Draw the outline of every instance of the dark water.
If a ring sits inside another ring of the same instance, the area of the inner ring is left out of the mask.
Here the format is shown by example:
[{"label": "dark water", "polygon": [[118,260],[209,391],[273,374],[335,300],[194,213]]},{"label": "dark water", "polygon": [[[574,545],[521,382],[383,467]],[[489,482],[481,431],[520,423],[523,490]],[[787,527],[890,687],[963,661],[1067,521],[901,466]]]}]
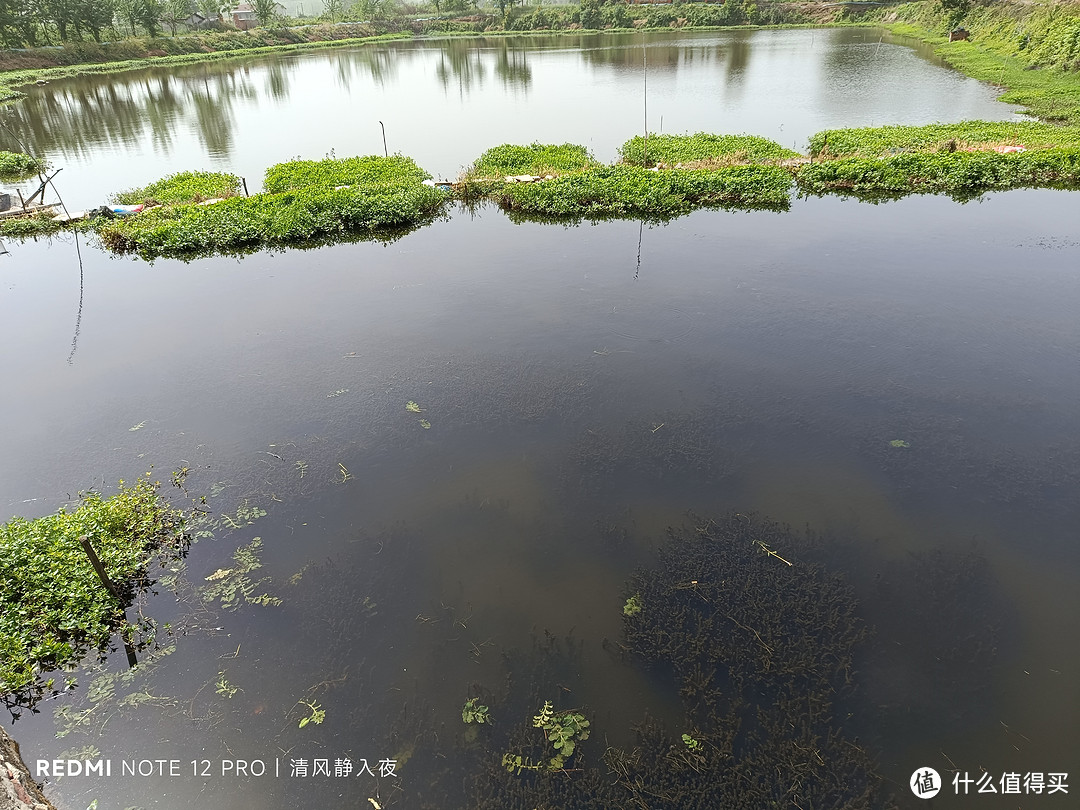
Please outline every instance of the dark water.
[{"label": "dark water", "polygon": [[[1080,196],[1057,191],[1014,191],[964,205],[933,197],[876,206],[834,199],[797,200],[786,214],[700,212],[659,228],[622,221],[572,227],[512,223],[496,210],[462,211],[398,241],[150,265],[66,241],[12,246],[0,272],[4,443],[0,508],[28,516],[50,512],[79,490],[189,465],[189,489],[238,524],[194,545],[186,566],[192,587],[234,564],[233,551],[261,537],[257,588],[283,601],[228,610],[188,593],[180,604],[164,587],[147,610],[176,627],[175,648],[148,674],[110,684],[84,671],[77,691],[14,726],[26,759],[99,756],[113,760],[114,777],[65,777],[51,791],[61,807],[255,808],[305,806],[468,807],[479,754],[466,738],[460,706],[478,692],[520,701],[530,679],[564,706],[587,707],[595,734],[581,756],[596,766],[605,747],[633,745],[631,727],[647,710],[679,736],[685,720],[669,680],[610,653],[620,637],[626,580],[662,544],[665,529],[731,510],[757,513],[796,527],[784,556],[804,565],[803,526],[822,535],[828,568],[846,575],[875,634],[858,656],[854,692],[843,703],[844,728],[876,757],[902,802],[917,805],[905,785],[916,767],[991,773],[1075,772],[1080,746],[1077,663],[1080,351]],[[335,759],[397,760],[399,777],[332,776]],[[122,760],[179,759],[179,777],[119,777]],[[110,152],[147,172],[152,161],[120,137],[84,148],[108,165]],[[281,761],[282,777],[221,776],[221,760]],[[937,807],[1015,807],[1007,797],[942,795]],[[807,103],[801,136],[849,114]],[[326,759],[331,776],[290,777],[291,759]],[[494,715],[492,732],[525,725],[540,706]],[[787,48],[754,33],[754,52],[788,60]],[[399,76],[435,50],[405,45]],[[534,59],[589,61],[588,55],[539,47]],[[1069,795],[1032,797],[1031,806],[1069,807]],[[324,71],[341,53],[294,60]],[[326,711],[324,723],[297,727],[311,707]],[[777,39],[854,35],[775,31]],[[469,131],[469,144],[515,139]]]},{"label": "dark water", "polygon": [[[30,97],[6,113],[6,124],[34,153],[43,153],[65,171],[56,181],[69,207],[95,206],[115,191],[152,182],[164,174],[185,169],[225,170],[245,176],[254,192],[268,166],[294,157],[319,158],[333,150],[340,155],[383,153],[381,121],[385,125],[387,149],[411,156],[434,175],[453,178],[487,148],[502,143],[585,143],[603,161],[615,159],[617,147],[644,128],[642,35],[593,35],[475,39],[401,43],[130,72],[105,79],[92,75],[26,89]],[[946,69],[871,29],[657,33],[646,37],[648,127],[655,132],[748,132],[802,151],[811,134],[830,127],[1014,118],[1013,109],[995,101],[995,89]],[[1,132],[0,146],[15,148],[11,133]]]}]

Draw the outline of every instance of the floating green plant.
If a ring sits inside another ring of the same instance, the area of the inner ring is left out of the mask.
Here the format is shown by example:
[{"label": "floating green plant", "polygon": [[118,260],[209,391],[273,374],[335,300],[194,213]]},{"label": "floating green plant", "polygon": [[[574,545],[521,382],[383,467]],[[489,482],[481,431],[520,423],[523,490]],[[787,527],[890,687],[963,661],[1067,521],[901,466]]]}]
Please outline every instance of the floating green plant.
[{"label": "floating green plant", "polygon": [[[78,506],[31,520],[16,517],[0,525],[0,697],[9,708],[29,707],[53,688],[53,682],[41,674],[77,664],[90,649],[107,650],[113,633],[125,628],[132,637],[137,629],[126,623],[122,609],[146,583],[148,568],[155,556],[179,552],[185,544],[185,515],[168,504],[148,474],[129,486],[120,481],[117,493],[107,498],[96,492],[81,494]],[[78,538],[87,537],[119,593],[120,601],[108,591],[98,578]],[[152,636],[152,623],[137,628],[146,641]]]},{"label": "floating green plant", "polygon": [[766,138],[750,135],[725,135],[700,132],[692,135],[658,135],[650,133],[647,139],[643,136],[636,136],[623,144],[619,151],[622,162],[638,166],[654,166],[660,163],[669,166],[680,164],[694,168],[713,168],[730,165],[773,162],[799,157],[798,153],[785,148]]},{"label": "floating green plant", "polygon": [[233,555],[233,567],[219,569],[204,579],[211,584],[198,589],[205,603],[220,602],[221,609],[234,610],[244,604],[265,605],[281,605],[281,599],[266,592],[260,594],[256,593],[264,584],[270,582],[270,577],[265,577],[256,581],[249,578],[250,573],[262,567],[258,554],[263,540],[257,536],[248,545],[238,548]]},{"label": "floating green plant", "polygon": [[298,728],[302,729],[312,723],[317,725],[324,722],[326,716],[326,712],[319,703],[312,701],[302,700],[298,703],[308,708],[309,714],[299,720]]},{"label": "floating green plant", "polygon": [[573,144],[541,144],[535,142],[529,145],[503,144],[486,150],[466,172],[465,178],[488,178],[501,179],[506,176],[541,176],[571,172],[600,165],[585,146]]},{"label": "floating green plant", "polygon": [[899,439],[894,439],[889,442],[890,446],[897,448],[908,448],[911,446],[909,442]]},{"label": "floating green plant", "polygon": [[186,203],[199,203],[207,200],[231,197],[240,194],[240,178],[233,174],[201,171],[188,171],[170,175],[146,186],[118,193],[113,196],[115,202],[125,204],[159,203],[168,205]]},{"label": "floating green plant", "polygon": [[490,718],[489,707],[478,704],[478,698],[470,698],[464,705],[462,711],[462,719],[464,723],[469,724],[471,723],[484,724],[491,722]]},{"label": "floating green plant", "polygon": [[544,730],[546,738],[556,751],[556,755],[549,760],[550,769],[559,770],[563,768],[567,759],[573,755],[579,743],[588,739],[590,722],[582,714],[571,710],[555,713],[551,701],[545,701],[538,715],[533,717],[533,726]]},{"label": "floating green plant", "polygon": [[641,613],[643,607],[640,598],[639,594],[634,594],[627,599],[623,608],[623,614],[628,617],[632,617]]}]

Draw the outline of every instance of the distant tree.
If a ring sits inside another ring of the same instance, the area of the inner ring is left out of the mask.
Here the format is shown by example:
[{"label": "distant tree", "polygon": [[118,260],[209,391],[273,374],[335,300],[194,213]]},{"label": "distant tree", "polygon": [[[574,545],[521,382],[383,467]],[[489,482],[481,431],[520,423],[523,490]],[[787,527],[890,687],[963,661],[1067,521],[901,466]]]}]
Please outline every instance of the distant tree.
[{"label": "distant tree", "polygon": [[80,5],[80,25],[88,30],[95,41],[101,42],[101,32],[111,24],[114,17],[114,0],[84,0]]},{"label": "distant tree", "polygon": [[164,12],[163,0],[134,0],[134,20],[146,30],[148,37],[157,37],[160,32],[160,21]]},{"label": "distant tree", "polygon": [[266,26],[278,21],[280,17],[277,0],[253,0],[253,9],[259,24],[263,26]]},{"label": "distant tree", "polygon": [[324,5],[322,17],[334,23],[340,22],[345,17],[345,8],[343,0],[324,0]]},{"label": "distant tree", "polygon": [[223,0],[198,0],[197,8],[200,14],[208,20],[219,18],[231,11],[232,3],[223,2]]},{"label": "distant tree", "polygon": [[161,20],[168,26],[172,35],[176,35],[178,26],[190,17],[194,11],[193,0],[163,0]]}]

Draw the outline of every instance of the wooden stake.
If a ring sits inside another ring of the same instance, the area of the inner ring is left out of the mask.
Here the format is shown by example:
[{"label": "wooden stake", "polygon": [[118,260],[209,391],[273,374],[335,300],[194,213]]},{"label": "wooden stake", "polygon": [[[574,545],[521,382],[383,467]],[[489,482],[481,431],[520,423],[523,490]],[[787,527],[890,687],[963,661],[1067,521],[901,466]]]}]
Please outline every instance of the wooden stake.
[{"label": "wooden stake", "polygon": [[[126,610],[117,589],[105,570],[88,537],[84,535],[78,538],[79,542],[90,561],[96,573],[104,586],[113,597],[120,603],[123,610],[125,623],[127,622]],[[122,639],[128,659],[129,667],[134,667],[138,663],[135,651],[128,640],[121,634]]]}]

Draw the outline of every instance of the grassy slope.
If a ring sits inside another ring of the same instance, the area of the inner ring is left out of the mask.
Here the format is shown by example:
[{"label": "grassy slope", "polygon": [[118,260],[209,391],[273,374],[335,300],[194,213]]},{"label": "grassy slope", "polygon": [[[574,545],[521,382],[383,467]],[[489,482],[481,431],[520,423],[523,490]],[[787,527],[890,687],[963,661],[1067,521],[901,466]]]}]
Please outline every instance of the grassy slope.
[{"label": "grassy slope", "polygon": [[999,2],[984,6],[974,6],[959,23],[971,33],[970,41],[947,42],[950,19],[933,0],[892,8],[878,17],[896,33],[912,36],[936,45],[938,53],[957,69],[972,77],[1005,87],[1001,101],[1022,105],[1032,114],[1046,121],[1080,124],[1080,3],[1060,3],[1045,5]]}]

